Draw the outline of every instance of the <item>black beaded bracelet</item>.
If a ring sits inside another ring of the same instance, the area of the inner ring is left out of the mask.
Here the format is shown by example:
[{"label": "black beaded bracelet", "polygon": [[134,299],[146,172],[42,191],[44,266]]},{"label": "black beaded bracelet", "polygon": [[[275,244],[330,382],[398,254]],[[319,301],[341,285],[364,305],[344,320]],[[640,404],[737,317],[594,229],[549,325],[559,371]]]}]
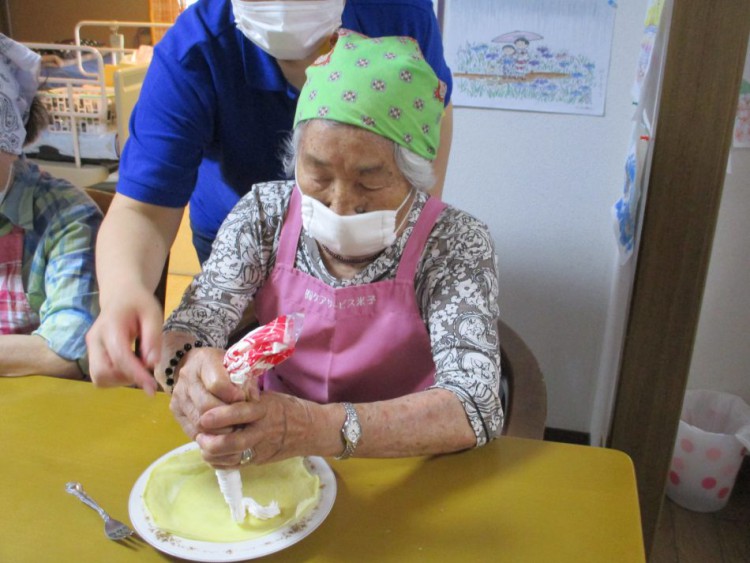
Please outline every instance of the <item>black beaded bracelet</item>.
[{"label": "black beaded bracelet", "polygon": [[194,347],[199,348],[203,347],[204,343],[200,340],[197,340],[193,343],[186,343],[181,350],[177,350],[173,358],[169,362],[169,367],[165,368],[166,382],[167,386],[171,388],[174,384],[174,376],[175,370],[184,356]]}]

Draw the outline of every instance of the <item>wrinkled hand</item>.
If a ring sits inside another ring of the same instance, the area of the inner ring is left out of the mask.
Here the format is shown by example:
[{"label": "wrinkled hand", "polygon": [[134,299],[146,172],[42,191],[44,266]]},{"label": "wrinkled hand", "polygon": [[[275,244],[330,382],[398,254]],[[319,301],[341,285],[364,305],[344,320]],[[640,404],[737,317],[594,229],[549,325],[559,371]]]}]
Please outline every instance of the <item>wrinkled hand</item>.
[{"label": "wrinkled hand", "polygon": [[[119,300],[111,300],[102,311],[85,337],[88,348],[90,373],[94,384],[99,387],[110,387],[128,385],[136,385],[150,394],[154,393],[157,386],[150,372],[159,360],[161,347],[161,332],[163,321],[163,314],[157,300],[152,293],[143,288],[135,288]],[[140,338],[141,358],[136,356],[132,347],[136,338]]]},{"label": "wrinkled hand", "polygon": [[223,364],[224,350],[204,347],[194,348],[186,354],[179,369],[179,376],[172,392],[170,409],[184,431],[192,440],[199,434],[205,432],[224,434],[234,431],[232,423],[215,426],[209,429],[202,426],[201,416],[209,410],[240,401],[244,402],[246,398],[245,391],[232,383]]},{"label": "wrinkled hand", "polygon": [[[254,452],[253,463],[265,463],[307,453],[303,449],[307,442],[305,438],[312,428],[310,403],[289,395],[271,392],[261,394],[259,400],[220,405],[205,411],[201,416],[199,422],[200,431],[195,438],[200,446],[204,460],[217,468],[236,467],[242,451],[252,447]],[[230,433],[219,433],[218,431],[234,426],[235,431]]]}]

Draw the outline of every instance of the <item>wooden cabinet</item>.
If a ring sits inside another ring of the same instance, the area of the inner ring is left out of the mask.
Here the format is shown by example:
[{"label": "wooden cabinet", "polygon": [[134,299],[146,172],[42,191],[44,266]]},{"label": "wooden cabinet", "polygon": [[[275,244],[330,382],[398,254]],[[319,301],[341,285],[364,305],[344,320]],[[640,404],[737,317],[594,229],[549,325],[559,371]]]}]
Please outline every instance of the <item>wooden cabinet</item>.
[{"label": "wooden cabinet", "polygon": [[[55,42],[73,37],[76,23],[83,20],[149,21],[149,0],[0,0],[0,24],[4,24],[3,31],[18,41]],[[82,33],[84,37],[107,43],[109,34],[108,30],[91,28]],[[127,46],[131,47],[136,46],[137,29],[128,29],[121,31],[125,36]]]}]

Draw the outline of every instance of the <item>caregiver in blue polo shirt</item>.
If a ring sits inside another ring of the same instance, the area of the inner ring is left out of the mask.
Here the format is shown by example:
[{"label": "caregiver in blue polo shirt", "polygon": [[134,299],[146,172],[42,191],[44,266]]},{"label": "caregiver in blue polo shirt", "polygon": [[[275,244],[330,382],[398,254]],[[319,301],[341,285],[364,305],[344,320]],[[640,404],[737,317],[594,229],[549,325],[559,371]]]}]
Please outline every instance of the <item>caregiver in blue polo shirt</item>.
[{"label": "caregiver in blue polo shirt", "polygon": [[[448,86],[439,152],[434,165],[438,180],[431,193],[440,196],[452,137],[451,75],[444,59],[440,33],[431,0],[200,0],[183,13],[157,46],[130,124],[130,136],[122,155],[117,193],[103,223],[97,243],[97,274],[100,286],[101,314],[87,337],[92,380],[99,386],[135,384],[152,393],[157,387],[150,373],[159,359],[163,314],[153,294],[188,201],[195,246],[201,262],[205,261],[221,223],[237,201],[257,183],[284,178],[279,150],[291,129],[299,92],[305,80],[305,68],[328,49],[339,25],[372,37],[400,35],[416,38],[427,61]],[[131,343],[140,337],[141,357],[134,356]]]}]

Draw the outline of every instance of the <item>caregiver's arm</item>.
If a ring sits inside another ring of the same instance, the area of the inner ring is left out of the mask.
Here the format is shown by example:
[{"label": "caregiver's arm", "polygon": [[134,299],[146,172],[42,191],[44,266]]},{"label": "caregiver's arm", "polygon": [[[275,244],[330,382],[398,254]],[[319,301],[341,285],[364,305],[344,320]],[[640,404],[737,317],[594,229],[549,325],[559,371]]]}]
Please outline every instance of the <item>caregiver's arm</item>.
[{"label": "caregiver's arm", "polygon": [[[135,384],[149,391],[155,390],[155,383],[149,371],[158,361],[161,350],[162,310],[154,295],[168,253],[178,229],[184,208],[171,208],[144,203],[120,194],[116,194],[100,230],[96,250],[96,269],[100,287],[101,314],[87,336],[92,380],[100,387]],[[136,338],[140,338],[141,358],[135,356],[131,346]]]}]

